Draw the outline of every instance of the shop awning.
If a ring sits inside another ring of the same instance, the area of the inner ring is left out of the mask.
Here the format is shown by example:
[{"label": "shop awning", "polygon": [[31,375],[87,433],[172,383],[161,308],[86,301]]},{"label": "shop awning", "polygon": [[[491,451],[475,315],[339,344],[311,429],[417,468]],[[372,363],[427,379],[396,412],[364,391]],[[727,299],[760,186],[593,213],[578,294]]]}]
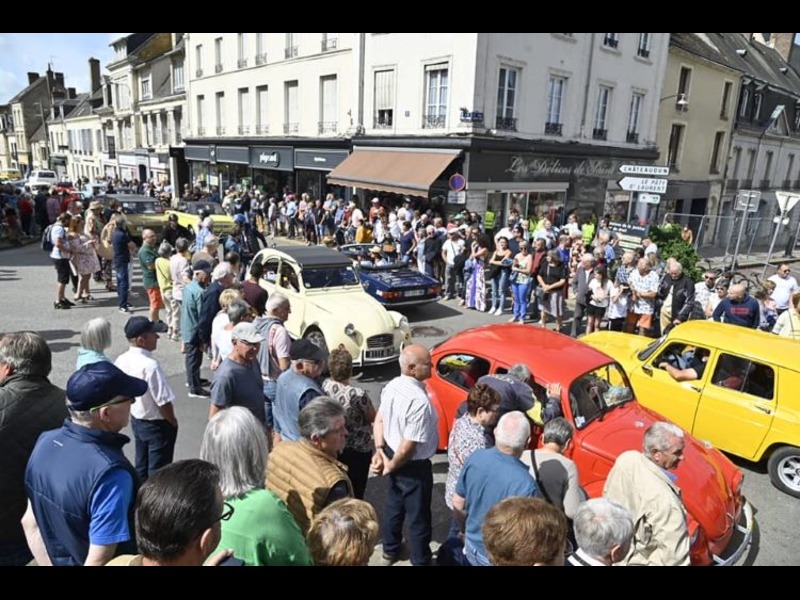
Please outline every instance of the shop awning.
[{"label": "shop awning", "polygon": [[349,157],[327,176],[330,184],[415,196],[427,196],[432,185],[461,152],[460,150],[408,150],[398,149],[356,148]]}]

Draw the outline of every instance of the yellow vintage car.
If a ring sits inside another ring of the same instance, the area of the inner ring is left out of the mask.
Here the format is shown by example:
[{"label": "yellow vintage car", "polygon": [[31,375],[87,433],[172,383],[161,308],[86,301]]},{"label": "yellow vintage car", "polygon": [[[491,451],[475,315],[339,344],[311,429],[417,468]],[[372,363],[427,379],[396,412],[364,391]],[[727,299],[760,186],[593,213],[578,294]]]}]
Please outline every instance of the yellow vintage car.
[{"label": "yellow vintage car", "polygon": [[407,318],[396,312],[388,310],[366,292],[351,259],[343,254],[324,247],[287,247],[261,249],[252,262],[263,263],[264,275],[260,284],[269,294],[280,292],[290,300],[291,313],[285,325],[292,339],[307,339],[326,351],[343,348],[350,353],[354,366],[361,367],[385,364],[397,361],[403,347],[411,342],[411,331]]},{"label": "yellow vintage car", "polygon": [[230,234],[234,224],[233,218],[226,213],[219,204],[202,202],[181,202],[178,206],[177,210],[167,210],[167,217],[171,214],[176,214],[178,218],[178,224],[188,229],[193,237],[197,234],[200,224],[200,212],[202,211],[214,221],[214,232],[217,236]]},{"label": "yellow vintage car", "polygon": [[706,441],[723,451],[753,462],[767,461],[768,471],[773,485],[787,494],[800,498],[800,345],[795,341],[767,333],[727,324],[703,321],[690,321],[676,327],[666,336],[656,341],[632,335],[610,332],[599,332],[583,337],[582,341],[611,356],[622,364],[629,376],[640,403],[673,421],[698,438]]},{"label": "yellow vintage car", "polygon": [[146,229],[152,229],[158,236],[166,226],[167,220],[165,210],[160,200],[146,196],[123,193],[111,193],[95,198],[103,203],[105,207],[110,207],[112,202],[116,203],[117,209],[125,215],[128,226],[128,232],[133,241],[140,246],[142,242],[142,232]]}]

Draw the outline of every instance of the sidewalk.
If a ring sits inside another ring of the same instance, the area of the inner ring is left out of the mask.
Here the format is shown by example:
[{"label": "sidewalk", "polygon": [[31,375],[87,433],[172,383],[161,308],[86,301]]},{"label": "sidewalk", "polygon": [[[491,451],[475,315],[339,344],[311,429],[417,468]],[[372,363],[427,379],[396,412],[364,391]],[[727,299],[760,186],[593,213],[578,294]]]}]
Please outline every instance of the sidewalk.
[{"label": "sidewalk", "polygon": [[[769,247],[754,247],[754,251],[748,255],[740,251],[738,263],[739,269],[754,269],[763,268],[766,263],[769,252]],[[731,264],[733,257],[729,255],[726,260],[724,251],[714,247],[707,247],[705,248],[700,248],[698,252],[703,260],[707,261],[712,269],[722,268]],[[781,264],[793,264],[800,263],[800,249],[795,250],[793,257],[789,258],[784,257],[785,247],[775,247],[770,261],[771,269]],[[772,274],[768,269],[768,274]]]}]

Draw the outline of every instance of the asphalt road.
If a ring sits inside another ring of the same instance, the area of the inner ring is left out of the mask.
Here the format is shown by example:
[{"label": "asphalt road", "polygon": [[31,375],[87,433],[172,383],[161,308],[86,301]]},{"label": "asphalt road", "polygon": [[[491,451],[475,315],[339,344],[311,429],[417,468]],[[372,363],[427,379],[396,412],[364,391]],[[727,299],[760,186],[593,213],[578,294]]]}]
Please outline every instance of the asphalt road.
[{"label": "asphalt road", "polygon": [[[74,370],[81,326],[92,317],[103,316],[111,321],[114,334],[109,356],[113,359],[127,349],[122,333],[127,317],[117,311],[116,296],[93,288],[96,302],[67,311],[55,311],[52,307],[56,275],[50,261],[36,243],[30,246],[0,252],[0,333],[25,330],[38,331],[49,343],[54,354],[51,381],[63,387]],[[757,529],[752,550],[742,563],[755,565],[798,566],[800,557],[800,501],[780,493],[772,487],[764,468],[737,460],[746,477],[744,490],[756,513]],[[180,426],[175,459],[194,458],[198,456],[208,410],[207,402],[188,399],[182,356],[176,343],[162,338],[157,354],[178,398],[176,405]],[[451,302],[408,311],[408,317],[419,335],[416,340],[429,348],[459,331],[484,324],[506,321],[510,316],[492,317],[461,309]],[[435,461],[434,520],[434,547],[445,540],[450,517],[443,500],[447,465],[445,456],[437,456]],[[399,373],[395,365],[364,371],[360,382],[374,400],[378,399],[383,385]],[[366,496],[381,511],[384,495],[384,481],[372,478]],[[132,304],[139,307],[134,314],[147,316],[146,301],[136,277]],[[127,452],[132,459],[132,445],[128,445]]]}]

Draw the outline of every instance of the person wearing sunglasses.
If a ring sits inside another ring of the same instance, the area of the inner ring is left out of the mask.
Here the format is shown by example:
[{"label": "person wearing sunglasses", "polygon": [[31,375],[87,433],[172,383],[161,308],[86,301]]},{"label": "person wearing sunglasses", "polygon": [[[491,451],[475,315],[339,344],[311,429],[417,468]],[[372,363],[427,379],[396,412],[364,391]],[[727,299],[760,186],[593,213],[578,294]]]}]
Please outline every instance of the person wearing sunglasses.
[{"label": "person wearing sunglasses", "polygon": [[25,479],[28,507],[22,522],[30,548],[38,565],[73,566],[103,566],[116,555],[133,550],[133,506],[139,484],[136,471],[123,452],[123,447],[131,440],[120,433],[129,423],[131,404],[148,391],[148,384],[143,380],[129,376],[111,363],[103,361],[83,367],[69,379],[66,390],[67,404],[70,416],[59,429],[41,434],[26,468]]},{"label": "person wearing sunglasses", "polygon": [[776,310],[779,316],[790,309],[792,295],[800,291],[800,287],[796,278],[791,275],[791,267],[787,264],[779,266],[777,274],[770,277],[768,281],[775,283],[775,289],[772,294],[772,299],[775,303]]},{"label": "person wearing sunglasses", "polygon": [[712,272],[705,272],[703,278],[703,280],[696,283],[695,286],[695,303],[699,305],[704,312],[708,304],[710,298],[715,295],[715,290],[717,286],[717,275]]}]

